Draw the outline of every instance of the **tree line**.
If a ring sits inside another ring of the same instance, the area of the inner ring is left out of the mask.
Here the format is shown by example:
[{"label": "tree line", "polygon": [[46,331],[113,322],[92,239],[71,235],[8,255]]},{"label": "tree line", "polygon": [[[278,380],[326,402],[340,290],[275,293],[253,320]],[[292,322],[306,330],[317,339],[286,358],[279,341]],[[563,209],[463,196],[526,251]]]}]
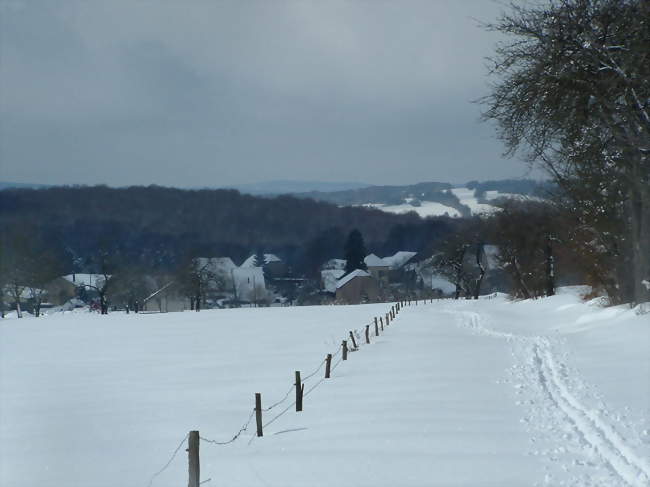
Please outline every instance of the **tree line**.
[{"label": "tree line", "polygon": [[[535,4],[513,2],[508,11],[487,28],[505,35],[508,40],[500,44],[490,62],[495,81],[491,93],[482,99],[485,109],[484,118],[497,121],[499,134],[510,154],[522,154],[531,162],[545,169],[560,190],[555,196],[556,207],[568,224],[563,242],[573,251],[571,256],[581,263],[589,283],[606,291],[614,302],[642,302],[650,299],[650,24],[650,3],[646,0],[554,0]],[[553,225],[551,234],[562,233]]]}]

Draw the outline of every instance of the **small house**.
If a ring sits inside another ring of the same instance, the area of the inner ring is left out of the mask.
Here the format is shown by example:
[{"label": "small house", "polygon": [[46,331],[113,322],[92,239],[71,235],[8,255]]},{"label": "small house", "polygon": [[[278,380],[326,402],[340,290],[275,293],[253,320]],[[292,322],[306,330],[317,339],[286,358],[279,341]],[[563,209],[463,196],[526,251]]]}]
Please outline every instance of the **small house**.
[{"label": "small house", "polygon": [[390,267],[389,263],[385,261],[385,259],[380,258],[374,254],[370,254],[364,258],[364,262],[366,265],[368,271],[372,277],[376,279],[380,286],[380,287],[384,287],[388,285],[389,279],[389,275]]},{"label": "small house", "polygon": [[[276,254],[264,253],[264,262],[262,267],[266,276],[270,278],[283,277],[287,275],[287,266]],[[256,254],[251,254],[240,266],[240,268],[252,268],[258,266],[257,258]]]},{"label": "small house", "polygon": [[372,302],[377,301],[380,293],[378,284],[375,278],[369,273],[360,269],[356,269],[343,277],[337,282],[336,291],[336,300],[342,303],[349,304],[357,304],[367,302]]},{"label": "small house", "polygon": [[345,271],[341,269],[326,269],[321,271],[321,288],[325,291],[334,294],[336,293],[337,286],[337,282],[345,273]]}]

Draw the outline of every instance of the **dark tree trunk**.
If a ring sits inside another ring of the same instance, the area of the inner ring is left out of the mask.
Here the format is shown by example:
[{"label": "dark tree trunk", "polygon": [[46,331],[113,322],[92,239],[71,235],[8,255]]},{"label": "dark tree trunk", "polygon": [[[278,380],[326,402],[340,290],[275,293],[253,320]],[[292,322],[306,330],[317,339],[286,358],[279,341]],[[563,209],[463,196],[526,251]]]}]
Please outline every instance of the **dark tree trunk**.
[{"label": "dark tree trunk", "polygon": [[486,272],[483,263],[482,259],[483,255],[483,243],[478,243],[476,251],[476,261],[480,271],[479,275],[476,280],[474,291],[474,299],[478,300],[482,283]]},{"label": "dark tree trunk", "polygon": [[108,303],[105,296],[102,293],[100,296],[100,311],[102,315],[107,315],[108,313]]},{"label": "dark tree trunk", "polygon": [[511,264],[513,271],[514,276],[521,293],[525,299],[530,299],[531,295],[529,290],[521,274],[517,261],[516,257],[511,260]]},{"label": "dark tree trunk", "polygon": [[458,251],[457,255],[456,268],[456,276],[455,283],[456,287],[455,294],[455,300],[459,299],[462,288],[463,274],[463,264],[465,252],[467,247],[464,244]]},{"label": "dark tree trunk", "polygon": [[630,296],[624,296],[624,300],[639,303],[646,301],[650,298],[650,293],[643,281],[650,281],[650,227],[650,191],[646,188],[641,187],[644,183],[637,183],[630,192],[629,201],[631,268],[632,274],[626,278],[632,281]]},{"label": "dark tree trunk", "polygon": [[545,263],[546,285],[546,295],[551,296],[555,295],[555,265],[553,252],[550,235],[547,235],[546,243],[545,248]]}]

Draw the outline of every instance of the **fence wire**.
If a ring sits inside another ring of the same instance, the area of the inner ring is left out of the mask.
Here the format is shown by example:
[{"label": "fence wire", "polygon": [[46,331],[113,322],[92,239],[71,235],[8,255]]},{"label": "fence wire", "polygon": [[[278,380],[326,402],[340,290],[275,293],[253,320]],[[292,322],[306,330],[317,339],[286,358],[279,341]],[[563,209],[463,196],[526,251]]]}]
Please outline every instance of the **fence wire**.
[{"label": "fence wire", "polygon": [[153,474],[148,483],[148,487],[152,486],[155,479],[160,475],[169,467],[176,456],[182,447],[189,437],[189,433],[185,435],[185,436],[173,453],[168,461],[160,470]]},{"label": "fence wire", "polygon": [[305,377],[300,380],[303,382],[303,383],[310,379],[318,373],[322,368],[326,361],[327,360],[323,360],[314,371]]},{"label": "fence wire", "polygon": [[[255,409],[253,409],[245,422],[232,438],[226,441],[218,441],[200,436],[200,440],[206,443],[221,446],[229,445],[235,442],[243,433],[247,431],[255,415]],[[349,352],[357,351],[363,346],[368,345],[365,341],[365,332],[366,326],[373,327],[376,323],[372,321],[367,325],[351,330],[351,331],[357,343],[357,347],[348,347]],[[180,450],[189,437],[189,433],[186,434],[165,465],[150,478],[148,487],[152,487],[154,480],[164,472],[169,467]],[[280,400],[274,403],[261,411],[268,412],[287,401],[295,388],[296,384],[294,383]],[[268,421],[261,426],[264,428],[271,425],[295,406],[296,401],[294,400],[281,411]],[[323,360],[319,364],[311,373],[300,380],[303,384],[307,381],[315,376],[322,368],[327,360]],[[323,376],[303,394],[303,399],[310,394],[326,380]],[[343,362],[342,358],[340,358],[330,368],[331,373]],[[342,346],[340,346],[335,353],[331,354],[331,358],[334,359],[342,353]],[[257,436],[252,435],[248,445],[252,443]],[[211,478],[200,483],[211,482]]]},{"label": "fence wire", "polygon": [[289,389],[282,399],[274,403],[270,406],[266,408],[262,408],[262,411],[267,412],[273,409],[281,404],[287,400],[292,392],[293,391],[295,390],[295,384],[293,384]]},{"label": "fence wire", "polygon": [[229,440],[220,442],[221,441],[212,440],[204,437],[200,437],[200,441],[201,440],[207,443],[221,446],[230,444],[236,441],[248,428],[255,414],[255,409],[253,409],[249,416],[247,420],[242,426],[236,434]]}]

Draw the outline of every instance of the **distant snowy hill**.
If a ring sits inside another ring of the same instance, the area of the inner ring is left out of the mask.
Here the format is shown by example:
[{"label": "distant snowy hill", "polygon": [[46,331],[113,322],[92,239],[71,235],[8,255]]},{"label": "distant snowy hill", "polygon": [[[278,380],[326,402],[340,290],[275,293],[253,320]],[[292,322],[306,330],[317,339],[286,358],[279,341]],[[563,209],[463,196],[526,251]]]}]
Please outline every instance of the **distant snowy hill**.
[{"label": "distant snowy hill", "polygon": [[435,216],[466,217],[482,214],[488,214],[497,210],[497,202],[506,199],[541,199],[550,188],[549,183],[530,180],[501,180],[482,182],[474,181],[461,185],[439,182],[431,182],[402,186],[373,186],[342,191],[297,193],[293,195],[334,203],[343,206],[360,206],[373,207],[391,213],[400,214],[414,212],[423,217]]}]

